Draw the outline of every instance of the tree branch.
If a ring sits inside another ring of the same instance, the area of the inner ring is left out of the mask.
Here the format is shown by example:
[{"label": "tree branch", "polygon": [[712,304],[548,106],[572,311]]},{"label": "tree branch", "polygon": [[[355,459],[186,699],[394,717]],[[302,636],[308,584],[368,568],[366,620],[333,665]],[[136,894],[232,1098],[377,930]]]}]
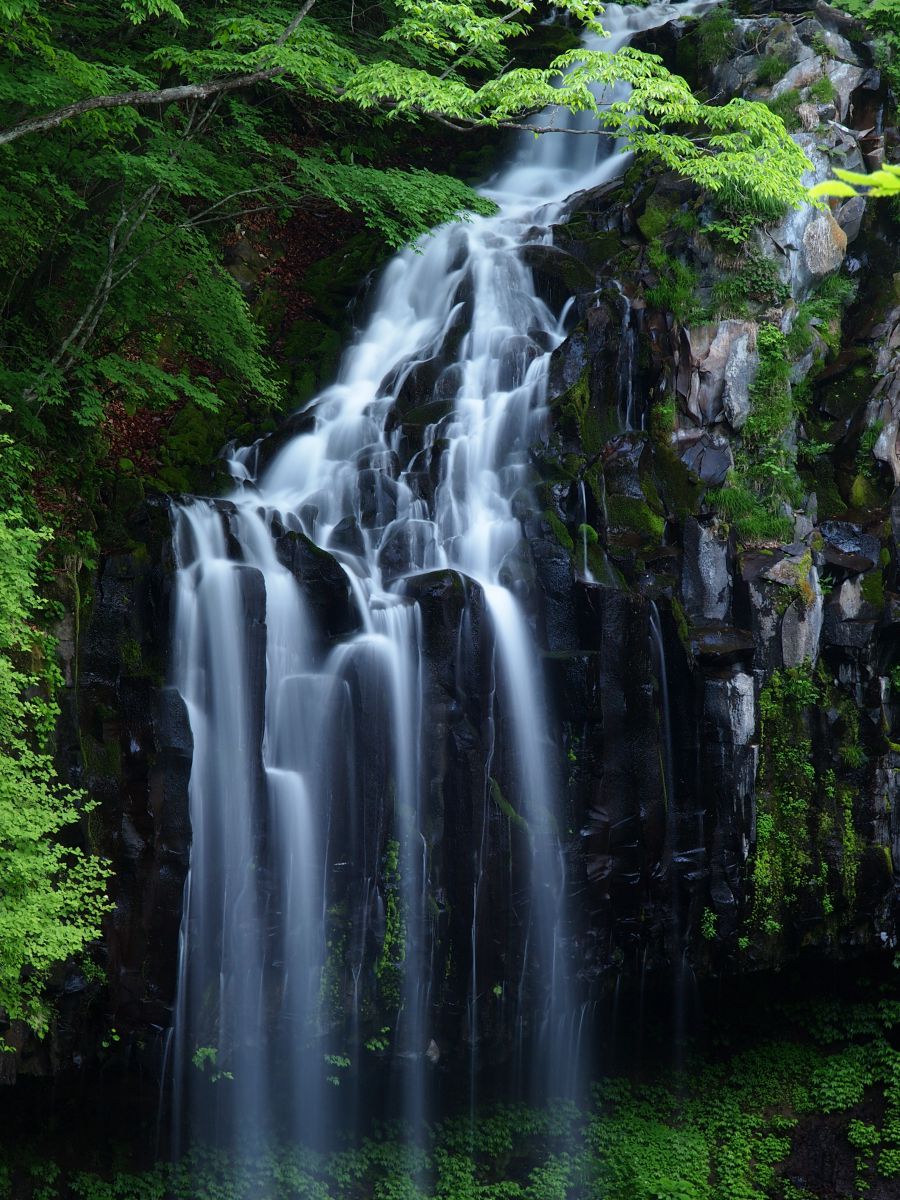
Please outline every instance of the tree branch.
[{"label": "tree branch", "polygon": [[[268,67],[242,75],[221,77],[201,84],[184,84],[162,89],[140,90],[87,98],[38,117],[30,118],[0,132],[0,145],[8,144],[25,135],[53,128],[89,112],[129,106],[142,107],[179,102],[190,99],[204,100],[228,91],[242,89],[284,74],[285,67]],[[315,0],[307,0],[274,44],[278,48],[285,44],[314,5]]]}]

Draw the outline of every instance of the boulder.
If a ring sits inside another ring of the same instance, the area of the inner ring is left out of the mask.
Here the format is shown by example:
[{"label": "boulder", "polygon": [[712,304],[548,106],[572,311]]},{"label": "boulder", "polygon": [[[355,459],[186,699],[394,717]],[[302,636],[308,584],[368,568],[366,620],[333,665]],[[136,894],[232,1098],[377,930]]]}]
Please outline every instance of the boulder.
[{"label": "boulder", "polygon": [[690,516],[684,523],[684,547],[681,588],[684,607],[688,615],[698,622],[728,620],[731,602],[731,581],[727,538],[718,524],[702,525]]},{"label": "boulder", "polygon": [[700,326],[686,332],[692,369],[688,408],[701,424],[712,424],[724,414],[740,428],[749,413],[749,388],[759,361],[755,352],[756,326],[752,321],[724,320],[716,326]]},{"label": "boulder", "polygon": [[802,244],[806,271],[815,279],[821,279],[837,270],[843,261],[846,252],[848,240],[848,236],[830,213],[824,213],[814,219],[804,230]]},{"label": "boulder", "polygon": [[720,740],[743,746],[748,745],[753,741],[756,723],[755,706],[755,693],[753,677],[747,673],[739,673],[723,680],[708,679],[705,684],[704,710],[707,717],[713,722]]},{"label": "boulder", "polygon": [[735,466],[730,441],[725,437],[704,431],[698,436],[693,433],[678,439],[679,450],[682,462],[703,482],[715,487],[725,482],[728,472]]}]

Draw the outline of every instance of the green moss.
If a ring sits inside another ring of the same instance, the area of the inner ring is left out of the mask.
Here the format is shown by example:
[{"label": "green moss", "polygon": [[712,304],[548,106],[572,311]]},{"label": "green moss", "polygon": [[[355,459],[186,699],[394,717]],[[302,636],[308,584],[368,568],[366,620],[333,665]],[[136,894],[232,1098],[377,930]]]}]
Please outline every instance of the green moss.
[{"label": "green moss", "polygon": [[711,506],[725,521],[734,526],[741,541],[748,545],[770,542],[787,542],[793,537],[794,521],[780,512],[780,505],[751,487],[733,471],[724,485],[708,491],[707,498]]},{"label": "green moss", "polygon": [[574,540],[564,524],[552,509],[545,510],[544,516],[554,535],[561,546],[570,552],[574,551]]},{"label": "green moss", "polygon": [[858,871],[862,855],[862,845],[855,826],[853,807],[853,792],[848,786],[842,786],[837,793],[840,812],[840,836],[842,851],[841,876],[845,899],[851,908],[855,902]]},{"label": "green moss", "polygon": [[300,408],[335,378],[343,341],[339,331],[319,321],[306,320],[295,322],[284,337],[279,356],[286,385],[286,409]]},{"label": "green moss", "polygon": [[695,271],[679,259],[668,254],[658,242],[652,242],[648,249],[648,262],[657,274],[657,283],[646,290],[646,301],[649,306],[671,312],[683,325],[701,323],[709,315],[700,302],[697,295],[698,277]]},{"label": "green moss", "polygon": [[647,500],[626,496],[612,495],[607,498],[607,513],[610,524],[613,528],[630,532],[638,535],[645,541],[657,543],[662,541],[665,528],[665,521],[658,513],[654,512]]},{"label": "green moss", "polygon": [[752,248],[742,257],[734,260],[733,270],[713,287],[712,302],[714,310],[719,317],[744,317],[748,312],[748,301],[767,306],[784,304],[789,298],[791,289],[780,279],[776,263]]},{"label": "green moss", "polygon": [[765,101],[770,110],[782,119],[788,131],[795,131],[799,129],[801,124],[798,112],[798,108],[801,101],[800,92],[796,89],[789,89],[776,98]]},{"label": "green moss", "polygon": [[140,645],[136,639],[126,637],[120,645],[120,655],[123,667],[128,674],[135,676],[142,673],[142,653]]},{"label": "green moss", "polygon": [[671,601],[671,609],[677,632],[683,647],[688,650],[690,649],[690,631],[686,613],[683,606],[677,596],[673,594]]},{"label": "green moss", "polygon": [[677,412],[677,401],[673,393],[652,402],[649,418],[650,432],[654,442],[659,446],[668,447],[671,441],[671,435],[675,427]]},{"label": "green moss", "polygon": [[302,288],[314,301],[314,316],[330,328],[343,327],[347,322],[347,307],[355,297],[361,283],[368,273],[380,265],[387,256],[389,249],[382,240],[365,231],[347,240],[337,252],[313,264],[303,276]]},{"label": "green moss", "polygon": [[880,610],[884,604],[885,593],[883,576],[880,568],[866,574],[863,578],[861,586],[861,591],[863,599]]},{"label": "green moss", "polygon": [[[846,772],[857,773],[868,761],[860,737],[860,714],[852,697],[835,684],[823,664],[813,673],[808,665],[774,672],[760,695],[760,759],[757,783],[757,844],[751,864],[753,891],[752,923],[757,933],[769,938],[776,936],[800,904],[808,914],[810,901],[818,902],[823,920],[834,930],[842,920],[854,920],[858,869],[865,849],[855,826],[854,797],[859,791],[858,778],[846,779]],[[837,769],[813,749],[810,713],[830,712],[829,750]],[[830,877],[836,873],[840,879],[840,892],[830,887]]]},{"label": "green moss", "polygon": [[819,455],[813,462],[811,472],[813,489],[816,493],[820,517],[825,518],[838,518],[847,513],[847,506],[838,488],[833,462],[828,455]]},{"label": "green moss", "polygon": [[346,958],[348,938],[346,915],[341,908],[330,908],[328,912],[328,931],[325,944],[325,958],[320,979],[319,994],[320,1013],[325,1022],[336,1025],[342,1020],[344,1009],[344,966]]},{"label": "green moss", "polygon": [[728,6],[715,8],[697,21],[694,34],[696,41],[696,59],[700,67],[714,67],[729,58],[737,43],[738,36],[733,13]]},{"label": "green moss", "polygon": [[[597,455],[603,444],[605,431],[591,399],[589,379],[590,371],[587,365],[579,378],[561,395],[551,402],[556,416],[558,430],[564,442],[577,444],[580,454],[590,457]],[[581,470],[577,463],[574,469],[576,476]]]},{"label": "green moss", "polygon": [[649,243],[658,240],[670,227],[674,205],[671,201],[654,193],[648,200],[643,213],[637,220],[638,228]]},{"label": "green moss", "polygon": [[871,479],[865,473],[858,473],[854,478],[850,488],[849,501],[850,507],[862,511],[869,511],[880,506],[882,501],[877,488]]},{"label": "green moss", "polygon": [[699,508],[703,486],[690,472],[673,447],[669,444],[655,447],[653,461],[654,473],[668,512],[672,513],[680,519],[696,513]]},{"label": "green moss", "polygon": [[756,69],[756,79],[761,86],[767,87],[776,83],[785,75],[792,65],[790,60],[784,55],[780,53],[773,53],[768,55],[760,61]]},{"label": "green moss", "polygon": [[526,832],[530,832],[527,821],[516,811],[504,795],[497,780],[490,777],[490,790],[491,798],[510,823]]},{"label": "green moss", "polygon": [[380,1000],[385,1009],[394,1011],[400,1008],[403,970],[406,954],[406,916],[400,889],[400,843],[390,839],[385,850],[382,874],[382,881],[385,909],[385,932],[375,965],[375,972]]},{"label": "green moss", "polygon": [[786,915],[816,876],[812,855],[815,842],[810,826],[810,809],[815,787],[815,771],[812,761],[812,743],[807,724],[807,709],[819,699],[818,685],[806,667],[775,671],[760,694],[760,759],[757,780],[757,836],[750,871],[753,893],[751,920],[756,931],[769,938],[780,932]]},{"label": "green moss", "polygon": [[815,103],[826,104],[834,100],[835,96],[835,90],[831,80],[826,76],[824,76],[810,85],[809,90],[810,99]]},{"label": "green moss", "polygon": [[791,604],[796,603],[805,611],[812,607],[816,600],[816,593],[810,581],[810,575],[812,567],[812,560],[811,551],[807,550],[796,563],[790,564],[790,571],[791,581],[782,586],[776,605],[778,613],[783,614]]}]

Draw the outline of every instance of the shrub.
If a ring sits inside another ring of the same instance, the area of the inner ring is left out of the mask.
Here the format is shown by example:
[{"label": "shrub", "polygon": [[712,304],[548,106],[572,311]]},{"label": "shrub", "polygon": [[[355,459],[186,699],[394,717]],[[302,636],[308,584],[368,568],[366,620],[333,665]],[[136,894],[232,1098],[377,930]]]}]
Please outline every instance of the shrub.
[{"label": "shrub", "polygon": [[756,69],[756,78],[760,85],[768,87],[779,81],[786,73],[790,69],[791,63],[783,54],[770,54],[761,60]]}]

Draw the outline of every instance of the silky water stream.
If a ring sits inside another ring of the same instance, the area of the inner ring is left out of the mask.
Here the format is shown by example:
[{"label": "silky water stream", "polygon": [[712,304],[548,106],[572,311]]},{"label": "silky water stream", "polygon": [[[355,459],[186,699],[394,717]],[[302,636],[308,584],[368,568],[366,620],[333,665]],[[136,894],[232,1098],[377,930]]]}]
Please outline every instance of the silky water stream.
[{"label": "silky water stream", "polygon": [[[544,428],[548,355],[565,338],[565,319],[540,298],[521,251],[550,241],[568,196],[620,173],[626,158],[604,138],[553,136],[525,140],[486,191],[499,205],[498,215],[437,229],[416,252],[402,251],[384,269],[366,324],[344,355],[337,381],[310,404],[305,425],[272,456],[262,443],[231,455],[235,490],[227,500],[189,499],[173,514],[177,586],[172,678],[187,707],[195,746],[189,792],[193,839],[182,929],[178,1002],[170,1051],[178,1137],[201,1135],[248,1150],[274,1136],[327,1145],[335,1126],[360,1119],[368,1080],[381,1071],[381,1111],[404,1117],[416,1138],[449,1045],[475,1105],[479,1075],[501,1057],[512,1064],[514,1092],[533,1101],[577,1092],[589,1053],[592,1009],[579,992],[573,960],[560,737],[547,697],[533,615],[521,600],[522,511],[533,505],[528,450]],[[637,31],[672,19],[671,6],[625,9],[609,6],[602,49],[616,50]],[[419,599],[438,589],[455,621],[434,661],[434,614]],[[470,697],[479,688],[488,699],[480,708]]]}]

